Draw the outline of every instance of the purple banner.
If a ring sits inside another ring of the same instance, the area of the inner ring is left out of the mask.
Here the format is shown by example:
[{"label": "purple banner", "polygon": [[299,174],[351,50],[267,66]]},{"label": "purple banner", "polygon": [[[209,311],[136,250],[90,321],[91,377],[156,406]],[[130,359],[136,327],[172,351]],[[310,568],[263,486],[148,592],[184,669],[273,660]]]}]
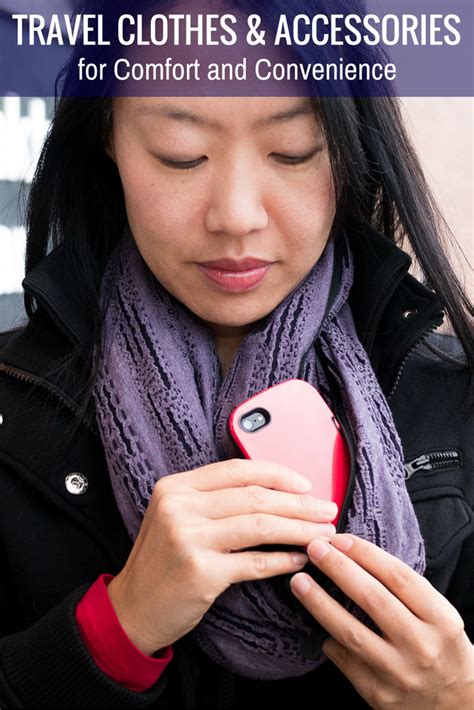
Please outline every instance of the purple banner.
[{"label": "purple banner", "polygon": [[222,4],[206,0],[178,2],[147,0],[85,0],[79,3],[66,0],[0,0],[0,95],[39,96],[69,95],[74,96],[379,96],[474,96],[473,0],[291,0],[268,2],[238,0]]}]

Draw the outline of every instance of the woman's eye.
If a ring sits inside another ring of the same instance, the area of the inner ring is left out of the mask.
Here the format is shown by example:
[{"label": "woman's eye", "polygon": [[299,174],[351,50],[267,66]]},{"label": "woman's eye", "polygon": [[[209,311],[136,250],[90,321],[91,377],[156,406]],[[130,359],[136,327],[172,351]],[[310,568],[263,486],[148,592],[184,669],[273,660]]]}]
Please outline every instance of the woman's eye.
[{"label": "woman's eye", "polygon": [[176,169],[183,170],[187,170],[192,169],[196,167],[208,159],[204,156],[195,160],[187,161],[176,161],[164,158],[160,158],[160,162],[166,166]]},{"label": "woman's eye", "polygon": [[[270,155],[281,163],[287,165],[298,165],[308,162],[324,148],[319,146],[309,153],[302,156],[293,156],[274,153]],[[207,156],[203,156],[197,159],[188,161],[178,161],[163,157],[159,157],[160,162],[167,167],[179,170],[190,170],[197,167],[208,160]]]},{"label": "woman's eye", "polygon": [[273,153],[272,156],[279,162],[288,165],[297,165],[302,164],[308,162],[316,155],[322,150],[322,147],[318,147],[306,155],[300,156],[292,156],[280,154]]}]

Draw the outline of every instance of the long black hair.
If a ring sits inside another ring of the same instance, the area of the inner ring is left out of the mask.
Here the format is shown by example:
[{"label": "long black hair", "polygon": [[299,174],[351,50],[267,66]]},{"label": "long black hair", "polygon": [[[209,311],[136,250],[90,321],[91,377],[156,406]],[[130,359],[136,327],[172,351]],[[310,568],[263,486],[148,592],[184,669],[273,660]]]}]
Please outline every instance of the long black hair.
[{"label": "long black hair", "polygon": [[[474,345],[472,335],[472,305],[448,258],[448,246],[453,249],[457,244],[437,207],[403,123],[399,100],[393,96],[349,97],[311,98],[316,118],[322,124],[327,140],[336,191],[337,206],[333,230],[350,225],[374,228],[401,247],[408,243],[420,267],[425,284],[437,293],[463,349],[471,372],[474,364]],[[100,324],[98,298],[101,279],[108,257],[122,234],[126,219],[123,189],[117,168],[105,150],[113,119],[113,100],[105,96],[97,98],[61,98],[57,101],[53,121],[42,151],[31,188],[28,202],[26,268],[27,273],[55,247],[64,243],[69,265],[68,276],[70,287],[80,301],[85,314],[94,324],[95,339],[99,338]],[[35,310],[34,299],[25,293],[25,307],[30,318]]]}]

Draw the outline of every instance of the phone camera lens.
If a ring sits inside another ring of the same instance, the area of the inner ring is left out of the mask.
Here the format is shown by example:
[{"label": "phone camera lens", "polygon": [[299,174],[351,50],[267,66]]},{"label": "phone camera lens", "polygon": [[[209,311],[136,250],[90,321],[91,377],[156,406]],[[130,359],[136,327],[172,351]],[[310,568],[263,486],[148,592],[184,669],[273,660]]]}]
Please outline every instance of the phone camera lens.
[{"label": "phone camera lens", "polygon": [[254,434],[265,427],[270,421],[270,415],[268,411],[262,408],[258,408],[251,411],[248,411],[239,418],[239,427],[246,432]]}]

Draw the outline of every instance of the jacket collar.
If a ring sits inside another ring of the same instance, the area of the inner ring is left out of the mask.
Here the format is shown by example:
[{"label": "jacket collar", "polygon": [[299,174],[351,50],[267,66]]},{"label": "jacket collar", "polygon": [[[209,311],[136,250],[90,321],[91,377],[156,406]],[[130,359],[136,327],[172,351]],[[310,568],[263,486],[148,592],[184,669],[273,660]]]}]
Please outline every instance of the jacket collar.
[{"label": "jacket collar", "polygon": [[[350,242],[354,260],[355,276],[349,298],[355,325],[361,342],[368,353],[383,389],[388,389],[396,367],[403,356],[423,334],[441,324],[443,317],[443,309],[437,296],[408,273],[412,259],[389,239],[372,229],[366,229],[350,233]],[[65,246],[61,245],[55,249],[34,268],[23,281],[24,290],[35,298],[69,344],[63,343],[62,351],[73,345],[87,356],[92,348],[93,323],[88,319],[75,292],[68,286],[68,257]],[[34,360],[28,364],[33,372],[39,368]],[[10,357],[4,350],[0,355],[0,360]]]}]

